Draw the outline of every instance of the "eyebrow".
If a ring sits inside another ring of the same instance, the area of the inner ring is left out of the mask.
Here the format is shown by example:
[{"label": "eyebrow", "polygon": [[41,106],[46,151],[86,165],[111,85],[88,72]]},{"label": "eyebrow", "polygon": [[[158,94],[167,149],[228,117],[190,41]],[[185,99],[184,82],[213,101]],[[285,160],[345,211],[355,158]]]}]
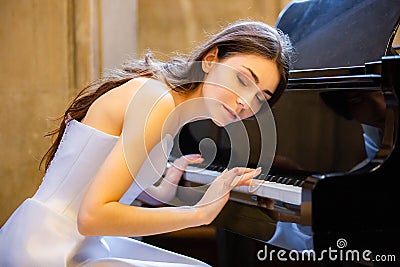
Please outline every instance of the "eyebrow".
[{"label": "eyebrow", "polygon": [[272,97],[274,94],[275,93],[273,93],[267,89],[265,90],[263,90],[263,92]]},{"label": "eyebrow", "polygon": [[252,71],[253,70],[249,68],[243,65],[241,66],[248,70],[251,74],[257,85],[259,83],[259,79],[256,74]]},{"label": "eyebrow", "polygon": [[[256,83],[257,84],[259,83],[259,79],[257,75],[252,71],[253,70],[243,65],[241,66],[243,67],[249,71]],[[272,97],[273,95],[273,93],[267,89],[261,91],[263,91],[263,92]]]}]

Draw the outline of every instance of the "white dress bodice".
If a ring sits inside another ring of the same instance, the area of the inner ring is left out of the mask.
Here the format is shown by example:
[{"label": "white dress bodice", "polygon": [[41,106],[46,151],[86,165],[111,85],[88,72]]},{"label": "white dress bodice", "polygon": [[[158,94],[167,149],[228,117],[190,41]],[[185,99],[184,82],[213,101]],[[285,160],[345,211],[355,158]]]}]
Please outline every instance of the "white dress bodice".
[{"label": "white dress bodice", "polygon": [[38,190],[33,198],[41,202],[46,203],[46,206],[73,219],[76,218],[80,203],[87,188],[97,171],[99,167],[105,159],[115,144],[119,137],[115,136],[109,135],[96,129],[81,123],[75,120],[71,120],[67,124],[58,149],[48,169]]}]

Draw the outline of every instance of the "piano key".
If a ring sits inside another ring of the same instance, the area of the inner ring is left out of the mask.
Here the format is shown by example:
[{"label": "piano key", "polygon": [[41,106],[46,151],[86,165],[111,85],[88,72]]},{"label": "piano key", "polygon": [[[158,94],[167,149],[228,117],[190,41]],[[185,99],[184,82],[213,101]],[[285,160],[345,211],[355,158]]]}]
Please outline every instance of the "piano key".
[{"label": "piano key", "polygon": [[269,181],[274,182],[276,182],[278,178],[277,176],[273,175],[272,175]]},{"label": "piano key", "polygon": [[294,181],[294,179],[292,178],[287,177],[287,179],[285,183],[289,185],[293,185]]},{"label": "piano key", "polygon": [[266,179],[264,180],[271,181],[272,179],[273,175],[268,174]]},{"label": "piano key", "polygon": [[256,179],[261,180],[266,180],[267,176],[267,174],[263,173],[260,174],[260,175],[256,177]]},{"label": "piano key", "polygon": [[[242,186],[234,187],[232,190],[237,192],[264,197],[270,198],[292,204],[297,205],[301,205],[301,196],[302,188],[298,186],[291,185],[270,181],[262,181],[261,183],[255,186]],[[207,169],[203,169],[192,166],[188,166],[184,175],[184,179],[188,181],[204,185],[212,183],[215,178],[221,174],[220,172],[212,170]],[[253,179],[256,181],[261,181],[257,179]],[[283,180],[283,177],[279,177],[282,180]],[[278,177],[272,176],[277,179]]]}]

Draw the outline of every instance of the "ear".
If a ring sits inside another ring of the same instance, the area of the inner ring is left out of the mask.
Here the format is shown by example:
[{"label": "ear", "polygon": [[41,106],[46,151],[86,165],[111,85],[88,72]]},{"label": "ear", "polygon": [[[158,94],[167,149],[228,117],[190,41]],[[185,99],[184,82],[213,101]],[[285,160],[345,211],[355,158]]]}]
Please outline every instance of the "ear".
[{"label": "ear", "polygon": [[214,63],[218,61],[218,56],[217,58],[218,53],[218,49],[219,48],[215,47],[207,53],[205,57],[203,58],[202,63],[202,68],[205,73],[209,73]]}]

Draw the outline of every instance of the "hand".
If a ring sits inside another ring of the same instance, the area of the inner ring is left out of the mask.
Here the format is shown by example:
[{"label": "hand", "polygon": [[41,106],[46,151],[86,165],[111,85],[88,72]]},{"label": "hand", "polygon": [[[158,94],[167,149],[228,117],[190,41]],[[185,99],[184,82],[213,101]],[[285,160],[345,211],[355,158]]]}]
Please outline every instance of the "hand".
[{"label": "hand", "polygon": [[230,170],[226,170],[212,182],[210,186],[207,190],[202,198],[195,206],[199,208],[201,216],[201,220],[206,224],[210,224],[220,212],[226,203],[228,201],[231,189],[236,186],[249,186],[253,184],[251,180],[261,173],[261,168],[254,169],[248,168],[237,167]]},{"label": "hand", "polygon": [[198,164],[203,162],[205,158],[202,158],[200,154],[187,154],[189,155],[184,155],[174,160],[170,167],[166,172],[164,180],[174,184],[178,184],[184,172],[189,164]]},{"label": "hand", "polygon": [[201,163],[204,161],[204,157],[203,159],[200,154],[187,154],[189,155],[184,155],[178,158],[173,161],[172,166],[182,171],[184,171],[186,167],[190,164],[196,164]]},{"label": "hand", "polygon": [[146,203],[154,206],[170,202],[176,194],[177,186],[181,178],[183,173],[189,164],[194,164],[203,162],[205,160],[198,154],[189,154],[176,159],[171,165],[166,172],[161,182],[158,186],[152,186],[146,189],[138,198]]}]

